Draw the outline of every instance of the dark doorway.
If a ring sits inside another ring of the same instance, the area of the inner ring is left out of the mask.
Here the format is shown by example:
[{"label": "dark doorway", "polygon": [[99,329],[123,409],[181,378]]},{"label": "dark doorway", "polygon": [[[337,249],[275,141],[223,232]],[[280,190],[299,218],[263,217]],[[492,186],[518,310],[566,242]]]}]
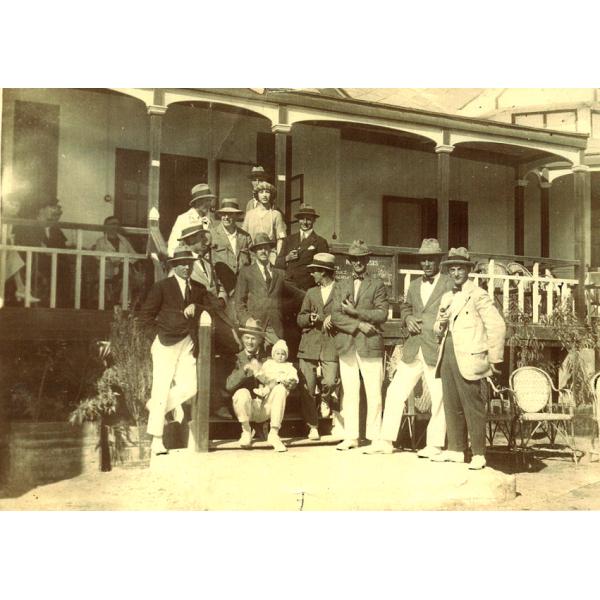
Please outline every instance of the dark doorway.
[{"label": "dark doorway", "polygon": [[449,247],[464,247],[468,248],[469,235],[468,234],[468,202],[464,201],[449,201]]},{"label": "dark doorway", "polygon": [[257,145],[256,156],[257,164],[263,167],[272,178],[271,183],[276,184],[274,180],[275,170],[275,133],[259,132],[257,134]]},{"label": "dark doorway", "polygon": [[422,238],[437,237],[437,200],[430,198],[411,198],[392,196],[383,196],[383,232],[382,239],[384,245],[417,248],[421,245]]}]

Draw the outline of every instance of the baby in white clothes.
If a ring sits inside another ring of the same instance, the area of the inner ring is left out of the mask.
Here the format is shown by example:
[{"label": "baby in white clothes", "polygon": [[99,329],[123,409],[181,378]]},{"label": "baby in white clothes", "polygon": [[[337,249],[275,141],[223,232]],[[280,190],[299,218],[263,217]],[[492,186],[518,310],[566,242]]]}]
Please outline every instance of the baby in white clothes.
[{"label": "baby in white clothes", "polygon": [[299,382],[297,371],[291,362],[287,362],[289,351],[285,340],[278,340],[273,346],[271,354],[272,358],[266,360],[259,371],[256,376],[262,385],[253,390],[254,394],[260,397],[265,398],[277,384],[281,383],[289,390],[293,389]]}]

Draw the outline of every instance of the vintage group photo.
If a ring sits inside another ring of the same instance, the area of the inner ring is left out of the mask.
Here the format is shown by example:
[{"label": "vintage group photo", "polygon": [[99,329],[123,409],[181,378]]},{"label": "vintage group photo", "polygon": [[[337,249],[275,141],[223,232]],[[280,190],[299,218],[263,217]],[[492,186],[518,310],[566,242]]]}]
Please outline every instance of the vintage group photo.
[{"label": "vintage group photo", "polygon": [[280,510],[284,511],[441,510],[595,510],[600,504],[600,89],[438,88],[5,88],[0,90],[1,125],[0,298],[0,510]]}]

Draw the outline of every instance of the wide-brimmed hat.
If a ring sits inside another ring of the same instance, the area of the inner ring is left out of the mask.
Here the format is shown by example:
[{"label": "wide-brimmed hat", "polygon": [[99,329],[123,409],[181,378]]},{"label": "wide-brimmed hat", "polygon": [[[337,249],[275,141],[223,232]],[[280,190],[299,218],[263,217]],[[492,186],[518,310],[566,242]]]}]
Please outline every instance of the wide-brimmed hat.
[{"label": "wide-brimmed hat", "polygon": [[346,255],[349,256],[353,256],[357,257],[364,256],[369,256],[372,254],[368,247],[363,240],[355,240],[351,243]]},{"label": "wide-brimmed hat", "polygon": [[312,263],[307,266],[308,269],[313,268],[320,269],[324,269],[328,270],[335,271],[335,256],[330,253],[316,253],[313,257]]},{"label": "wide-brimmed hat", "polygon": [[236,198],[226,198],[221,201],[219,209],[215,211],[216,216],[217,215],[225,213],[226,214],[232,214],[239,215],[244,213],[240,210],[238,202]]},{"label": "wide-brimmed hat", "polygon": [[457,248],[451,248],[448,254],[447,259],[441,262],[441,266],[460,265],[467,266],[473,266],[474,264],[470,259],[469,253],[467,249],[463,247]]},{"label": "wide-brimmed hat", "polygon": [[207,183],[201,183],[196,185],[192,188],[191,193],[190,205],[193,205],[196,201],[206,199],[215,199],[216,197],[211,191]]},{"label": "wide-brimmed hat", "polygon": [[305,204],[303,204],[294,216],[298,218],[301,216],[310,216],[316,219],[320,216],[312,206]]},{"label": "wide-brimmed hat", "polygon": [[269,178],[268,174],[262,166],[258,165],[257,166],[253,166],[248,176],[249,180],[254,180],[259,179],[266,182]]},{"label": "wide-brimmed hat", "polygon": [[253,243],[249,247],[251,251],[258,247],[266,245],[272,246],[276,246],[276,241],[270,238],[267,234],[263,233],[258,233],[254,239]]},{"label": "wide-brimmed hat", "polygon": [[265,330],[260,321],[251,317],[247,319],[244,327],[239,327],[238,330],[241,334],[245,333],[263,337],[265,336]]},{"label": "wide-brimmed hat", "polygon": [[442,250],[438,240],[434,238],[424,238],[421,245],[417,253],[418,255],[435,256],[440,256],[446,253]]},{"label": "wide-brimmed hat", "polygon": [[175,249],[173,255],[167,258],[167,261],[172,264],[172,263],[183,262],[192,262],[196,260],[195,255],[188,249],[180,246]]},{"label": "wide-brimmed hat", "polygon": [[203,225],[194,225],[183,229],[180,236],[177,240],[180,241],[192,236],[201,231],[206,231],[206,233],[210,233],[204,229]]}]

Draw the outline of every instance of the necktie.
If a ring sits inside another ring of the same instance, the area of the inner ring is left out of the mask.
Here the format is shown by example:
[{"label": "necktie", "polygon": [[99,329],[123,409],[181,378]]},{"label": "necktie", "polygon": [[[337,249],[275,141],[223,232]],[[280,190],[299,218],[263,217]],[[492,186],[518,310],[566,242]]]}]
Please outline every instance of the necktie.
[{"label": "necktie", "polygon": [[203,259],[200,259],[200,263],[204,272],[207,277],[208,279],[209,277],[209,273],[207,269],[206,265]]},{"label": "necktie", "polygon": [[265,274],[265,278],[267,286],[267,288],[269,288],[271,284],[272,280],[271,274],[270,273],[268,267],[266,267],[264,268]]},{"label": "necktie", "polygon": [[425,282],[431,284],[433,283],[434,279],[433,277],[429,277],[423,276],[423,282]]},{"label": "necktie", "polygon": [[359,274],[353,273],[353,275],[352,275],[354,280],[360,280],[360,281],[364,280],[364,272],[363,274]]},{"label": "necktie", "polygon": [[187,306],[192,303],[191,302],[192,297],[190,281],[186,279],[185,293],[184,297],[185,305]]}]

